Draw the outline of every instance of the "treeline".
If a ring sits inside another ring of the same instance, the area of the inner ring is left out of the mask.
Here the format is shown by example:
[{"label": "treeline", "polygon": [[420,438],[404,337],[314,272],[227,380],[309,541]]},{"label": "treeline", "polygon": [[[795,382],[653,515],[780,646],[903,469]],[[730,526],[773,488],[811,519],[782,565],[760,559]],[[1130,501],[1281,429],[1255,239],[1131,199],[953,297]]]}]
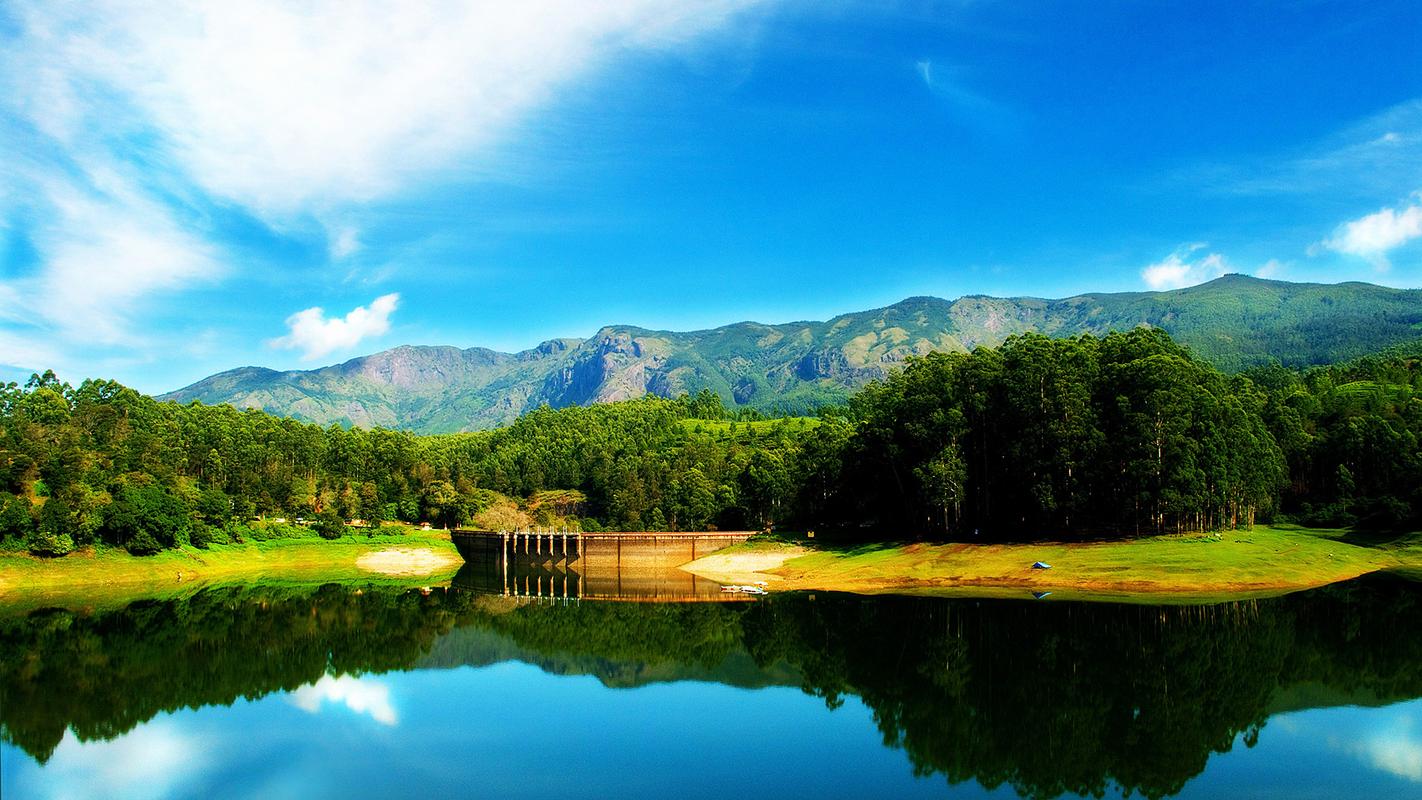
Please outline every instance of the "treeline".
[{"label": "treeline", "polygon": [[496,431],[434,436],[384,429],[324,428],[251,410],[162,403],[107,380],[64,385],[50,373],[0,388],[0,540],[50,556],[100,542],[146,554],[166,547],[243,539],[257,517],[314,517],[325,535],[341,536],[344,520],[430,522],[439,525],[554,525],[593,530],[813,528],[862,539],[1078,537],[1125,536],[1240,526],[1288,517],[1313,524],[1413,527],[1422,523],[1422,360],[1406,350],[1302,373],[1277,367],[1225,376],[1154,328],[1094,337],[1015,336],[998,348],[921,357],[816,419],[733,419],[714,393],[535,411]]},{"label": "treeline", "polygon": [[849,405],[856,432],[843,449],[839,517],[871,521],[882,527],[956,533],[987,532],[994,536],[1144,534],[1240,526],[1274,510],[1274,501],[1285,480],[1284,457],[1263,420],[1266,397],[1245,378],[1230,378],[1193,356],[1158,329],[1139,329],[1129,333],[1059,339],[1036,335],[1014,337],[996,349],[930,354],[858,394]]},{"label": "treeline", "polygon": [[1277,365],[1234,375],[1223,374],[1154,328],[1057,340],[1038,335],[1012,337],[999,348],[926,356],[853,398],[845,417],[853,432],[823,465],[837,473],[817,477],[828,492],[805,486],[814,518],[857,521],[875,533],[894,529],[958,537],[1091,537],[1229,528],[1261,521],[1293,521],[1309,525],[1414,530],[1422,528],[1422,343],[1336,365],[1294,371]]},{"label": "treeline", "polygon": [[589,529],[683,529],[763,527],[780,518],[794,481],[789,471],[801,438],[814,420],[750,421],[730,418],[714,395],[536,411],[495,432],[420,437],[400,430],[326,428],[233,407],[165,404],[110,381],[90,380],[75,388],[47,373],[21,385],[0,386],[0,539],[40,554],[58,555],[99,542],[142,554],[185,544],[204,546],[261,534],[272,525],[251,526],[254,517],[314,518],[321,533],[342,536],[343,521],[358,519],[374,525],[393,520],[457,527],[487,513],[512,525],[564,525]]},{"label": "treeline", "polygon": [[1422,526],[1422,345],[1409,349],[1399,349],[1339,365],[1316,368],[1302,373],[1277,367],[1255,370],[1246,375],[1267,394],[1263,415],[1286,460],[1289,479],[1280,500],[1284,513],[1304,524],[1339,527],[1356,525],[1387,529],[1417,529]]}]

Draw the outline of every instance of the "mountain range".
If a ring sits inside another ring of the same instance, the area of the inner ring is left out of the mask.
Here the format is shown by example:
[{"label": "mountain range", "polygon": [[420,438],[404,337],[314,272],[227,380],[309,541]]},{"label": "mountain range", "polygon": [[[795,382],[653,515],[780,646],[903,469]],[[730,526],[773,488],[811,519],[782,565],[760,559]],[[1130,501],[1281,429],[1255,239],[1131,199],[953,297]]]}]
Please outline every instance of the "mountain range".
[{"label": "mountain range", "polygon": [[518,353],[447,346],[403,346],[319,369],[286,371],[247,366],[214,375],[159,399],[251,407],[322,424],[399,427],[425,433],[482,429],[501,425],[544,403],[557,407],[711,389],[729,405],[771,412],[805,412],[823,404],[841,402],[867,382],[881,377],[910,355],[996,345],[1012,334],[1034,331],[1058,337],[1156,325],[1226,371],[1275,362],[1297,367],[1336,362],[1422,337],[1422,290],[1401,290],[1363,283],[1307,284],[1229,275],[1198,286],[1170,291],[1086,294],[1062,299],[970,295],[954,300],[916,296],[886,307],[840,315],[829,320],[768,324],[743,322],[701,331],[672,332],[617,325],[604,327],[588,339],[555,339]]}]

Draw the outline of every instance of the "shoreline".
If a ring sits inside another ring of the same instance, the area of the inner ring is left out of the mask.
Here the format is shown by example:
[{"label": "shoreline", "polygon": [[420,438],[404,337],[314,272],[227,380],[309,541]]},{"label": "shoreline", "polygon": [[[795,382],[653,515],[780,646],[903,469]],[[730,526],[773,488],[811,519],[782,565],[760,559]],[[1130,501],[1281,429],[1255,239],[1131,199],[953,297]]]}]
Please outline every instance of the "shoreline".
[{"label": "shoreline", "polygon": [[369,539],[350,537],[331,541],[316,539],[286,539],[213,546],[206,550],[188,547],[166,550],[151,556],[134,556],[120,550],[88,548],[59,558],[47,559],[19,553],[0,555],[0,607],[60,605],[93,606],[110,599],[185,594],[211,585],[267,582],[300,584],[351,581],[380,582],[421,580],[428,583],[443,583],[465,563],[443,532],[414,534],[390,534]]},{"label": "shoreline", "polygon": [[[1260,525],[1254,529],[1087,543],[965,544],[869,544],[853,547],[756,539],[723,549],[681,566],[683,571],[723,584],[764,584],[769,591],[809,591],[993,598],[1077,600],[1163,604],[1201,604],[1274,596],[1344,581],[1384,570],[1422,581],[1422,532],[1379,539],[1348,531]],[[338,582],[434,584],[446,582],[465,563],[446,532],[412,531],[370,538],[282,539],[200,549],[185,547],[141,557],[108,548],[83,550],[55,560],[15,553],[0,555],[0,607],[95,606],[125,598],[176,596],[220,584],[316,584]],[[1052,564],[1051,569],[1032,569],[1036,560]]]},{"label": "shoreline", "polygon": [[[747,584],[763,581],[769,591],[836,591],[863,594],[901,594],[1032,599],[1039,592],[1054,599],[1157,603],[1206,603],[1274,596],[1349,580],[1375,572],[1390,571],[1412,577],[1422,574],[1422,534],[1406,534],[1385,543],[1365,543],[1355,532],[1280,526],[1258,526],[1252,530],[1184,534],[1116,541],[1079,543],[1046,542],[1019,544],[891,544],[839,547],[757,540],[713,553],[681,567],[697,576],[722,583]],[[1051,565],[1051,569],[1033,569],[1037,560]]]}]

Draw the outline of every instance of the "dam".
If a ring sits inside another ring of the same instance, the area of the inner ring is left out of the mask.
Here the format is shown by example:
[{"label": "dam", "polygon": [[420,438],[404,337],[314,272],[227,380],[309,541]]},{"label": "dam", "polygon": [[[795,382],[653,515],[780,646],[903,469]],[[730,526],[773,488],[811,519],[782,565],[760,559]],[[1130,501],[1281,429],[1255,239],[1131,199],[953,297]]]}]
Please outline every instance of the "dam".
[{"label": "dam", "polygon": [[720,549],[746,541],[754,533],[747,531],[723,532],[498,532],[455,529],[450,536],[467,563],[453,581],[457,588],[495,595],[548,599],[680,602],[745,600],[747,596],[723,593],[719,584],[677,568]]},{"label": "dam", "polygon": [[660,568],[676,567],[726,547],[744,542],[754,534],[749,531],[674,532],[499,532],[455,529],[450,536],[466,562],[494,560],[528,564],[595,567],[618,566]]}]

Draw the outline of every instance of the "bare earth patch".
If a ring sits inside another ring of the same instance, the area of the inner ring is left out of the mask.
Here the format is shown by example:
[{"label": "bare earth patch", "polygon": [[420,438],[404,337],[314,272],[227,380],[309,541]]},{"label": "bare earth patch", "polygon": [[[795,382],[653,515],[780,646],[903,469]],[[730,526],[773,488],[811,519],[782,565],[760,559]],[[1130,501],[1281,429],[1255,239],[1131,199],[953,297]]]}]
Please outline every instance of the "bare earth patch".
[{"label": "bare earth patch", "polygon": [[457,553],[439,552],[426,548],[412,548],[394,547],[364,554],[357,559],[357,565],[360,569],[391,576],[416,576],[432,574],[458,565],[461,560]]},{"label": "bare earth patch", "polygon": [[786,545],[771,549],[744,550],[737,548],[713,553],[682,566],[681,569],[722,584],[747,584],[764,580],[768,585],[785,579],[770,572],[784,565],[786,561],[804,555],[810,551],[798,546]]}]

